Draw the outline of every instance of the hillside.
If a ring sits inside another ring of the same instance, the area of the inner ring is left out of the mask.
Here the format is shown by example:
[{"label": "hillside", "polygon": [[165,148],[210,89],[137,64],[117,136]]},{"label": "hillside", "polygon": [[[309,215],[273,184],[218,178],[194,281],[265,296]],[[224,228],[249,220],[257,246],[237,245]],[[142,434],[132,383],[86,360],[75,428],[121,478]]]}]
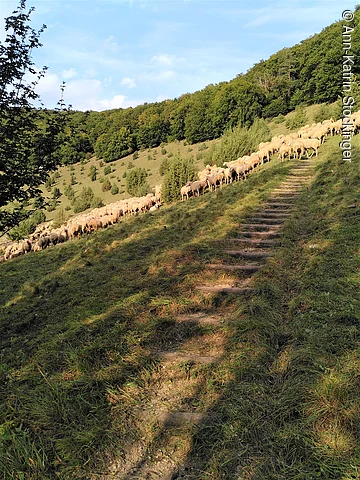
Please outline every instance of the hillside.
[{"label": "hillside", "polygon": [[[242,275],[214,270],[208,264],[224,261],[223,245],[236,236],[242,222],[264,204],[297,162],[269,162],[247,179],[221,190],[138,217],[131,217],[109,229],[0,265],[0,284],[2,356],[0,375],[0,469],[6,479],[25,478],[38,479],[123,478],[120,466],[126,452],[136,469],[153,466],[169,457],[187,468],[188,479],[277,478],[355,478],[360,467],[359,439],[358,328],[360,307],[359,286],[359,183],[360,139],[355,136],[353,163],[340,162],[337,137],[328,139],[321,148],[319,158],[310,161],[316,168],[310,187],[303,190],[281,232],[281,245],[251,281],[256,292],[250,295],[205,294],[195,289],[199,283],[242,282]],[[206,412],[206,420],[191,428],[186,424],[163,426],[151,417],[144,417],[142,407],[154,394],[154,405],[177,406],[188,412]],[[201,347],[202,355],[221,355],[216,366],[187,361],[166,369],[159,353],[184,345]],[[208,316],[221,315],[221,323],[181,322],[177,315],[201,312]],[[127,478],[135,478],[129,469]]]},{"label": "hillside", "polygon": [[[112,110],[101,112],[73,112],[69,128],[63,138],[63,144],[59,152],[61,160],[64,164],[76,163],[89,154],[95,153],[98,158],[110,162],[142,149],[156,147],[163,143],[186,140],[190,144],[208,141],[219,137],[227,130],[239,125],[249,127],[256,117],[273,118],[279,115],[284,115],[302,105],[308,106],[320,103],[330,103],[336,101],[342,94],[342,28],[343,22],[339,21],[329,26],[322,31],[292,47],[283,49],[255,65],[247,73],[241,73],[231,81],[207,86],[203,89],[192,94],[185,93],[176,99],[142,105],[133,108]],[[356,9],[351,46],[351,52],[356,59],[360,54],[360,36],[358,26],[360,15],[360,10]],[[360,99],[358,81],[359,67],[356,63],[351,67],[357,86],[352,88],[358,104]]]},{"label": "hillside", "polygon": [[[170,160],[175,156],[192,158],[198,170],[202,170],[204,164],[209,163],[208,154],[212,146],[221,140],[221,138],[197,144],[188,145],[186,141],[181,142],[177,141],[168,143],[161,146],[142,150],[136,160],[132,154],[108,164],[94,157],[75,164],[61,167],[58,170],[57,178],[52,175],[54,181],[49,192],[43,187],[44,195],[51,199],[51,191],[58,187],[62,195],[58,198],[54,210],[45,212],[47,220],[54,220],[62,223],[74,214],[71,201],[65,194],[66,186],[71,185],[71,175],[73,174],[77,183],[72,186],[75,196],[79,194],[84,187],[91,187],[95,195],[103,200],[104,205],[131,196],[126,190],[126,180],[123,176],[130,172],[129,163],[137,168],[143,168],[147,170],[148,174],[147,182],[151,190],[158,184],[162,184],[163,178],[158,171],[165,158]],[[272,136],[288,133],[292,130],[285,125],[294,117],[295,112],[291,112],[282,118],[274,120],[269,119],[268,124]],[[313,105],[304,109],[307,123],[313,124],[323,105]],[[110,190],[103,192],[101,180],[108,179],[113,184],[117,184],[120,193],[113,195]],[[94,165],[97,169],[97,181],[90,181],[90,170]],[[110,165],[112,170],[110,174],[104,175],[104,169]],[[328,108],[336,108],[335,103]]]}]

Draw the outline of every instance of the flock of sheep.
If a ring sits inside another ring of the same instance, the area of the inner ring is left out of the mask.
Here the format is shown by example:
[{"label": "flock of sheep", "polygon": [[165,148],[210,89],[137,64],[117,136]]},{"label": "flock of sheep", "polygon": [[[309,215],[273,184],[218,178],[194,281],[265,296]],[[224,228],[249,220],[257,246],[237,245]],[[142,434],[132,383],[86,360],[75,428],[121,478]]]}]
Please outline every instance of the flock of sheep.
[{"label": "flock of sheep", "polygon": [[84,234],[88,234],[118,222],[122,216],[157,210],[161,204],[162,200],[161,186],[155,186],[155,194],[151,194],[141,197],[135,197],[115,202],[99,208],[94,209],[88,213],[81,214],[70,219],[67,224],[57,228],[53,228],[50,222],[45,223],[38,225],[33,234],[28,238],[22,241],[12,243],[6,247],[4,255],[0,256],[0,262],[14,258],[32,251],[39,251],[51,246],[71,240]]},{"label": "flock of sheep", "polygon": [[[318,149],[328,135],[340,134],[342,130],[342,120],[335,121],[331,119],[309,126],[302,127],[297,133],[291,133],[287,135],[279,135],[272,138],[271,142],[261,143],[257,152],[242,157],[234,161],[225,162],[223,167],[211,166],[207,165],[205,169],[198,173],[199,180],[189,182],[181,188],[181,197],[183,201],[191,195],[198,196],[208,187],[211,192],[224,183],[229,184],[236,180],[246,179],[248,174],[259,165],[269,161],[276,152],[281,161],[292,156],[300,159],[305,153],[309,159],[309,152],[318,156]],[[39,225],[30,237],[20,242],[14,242],[7,246],[4,253],[0,258],[0,263],[32,251],[38,251],[95,231],[118,222],[122,216],[157,210],[162,202],[161,186],[156,185],[154,194],[118,201],[72,218],[64,225],[58,228],[52,228],[51,222]],[[353,134],[360,130],[360,111],[353,114],[351,119],[354,126]]]},{"label": "flock of sheep", "polygon": [[[318,155],[318,149],[325,139],[329,134],[333,135],[340,134],[342,129],[342,120],[335,121],[331,119],[309,126],[302,127],[298,132],[285,135],[280,135],[273,137],[271,141],[259,144],[259,149],[257,152],[241,157],[234,161],[224,162],[223,167],[220,167],[207,165],[205,169],[198,173],[199,179],[188,183],[181,188],[181,197],[182,201],[192,196],[197,196],[207,188],[211,191],[224,184],[229,184],[236,180],[246,180],[247,176],[259,165],[269,161],[276,152],[281,162],[286,158],[301,158],[305,153],[309,159],[309,151],[313,155]],[[353,114],[352,120],[355,134],[360,127],[360,111]]]}]

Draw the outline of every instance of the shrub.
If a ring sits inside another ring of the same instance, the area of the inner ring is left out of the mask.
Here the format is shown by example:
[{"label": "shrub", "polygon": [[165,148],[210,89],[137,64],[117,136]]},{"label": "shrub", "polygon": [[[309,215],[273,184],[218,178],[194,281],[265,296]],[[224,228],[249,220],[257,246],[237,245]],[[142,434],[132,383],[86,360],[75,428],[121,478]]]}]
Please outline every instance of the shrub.
[{"label": "shrub", "polygon": [[71,179],[70,182],[71,180],[71,185],[73,185],[77,184],[77,181],[75,176],[73,172],[71,175]]},{"label": "shrub", "polygon": [[167,150],[164,148],[161,149],[161,154],[164,155],[167,153]]},{"label": "shrub", "polygon": [[242,127],[238,126],[231,130],[226,131],[222,136],[220,140],[217,144],[212,146],[206,154],[204,160],[204,165],[211,164],[222,165],[226,161],[232,161],[250,152],[257,151],[259,143],[267,141],[271,139],[271,133],[265,121],[261,119],[256,119],[250,128]]},{"label": "shrub", "polygon": [[127,191],[130,195],[139,196],[145,195],[149,189],[146,179],[148,175],[145,169],[141,168],[137,168],[127,174],[126,181],[126,185]]},{"label": "shrub", "polygon": [[71,210],[71,206],[67,205],[65,208],[65,211],[67,211]]},{"label": "shrub", "polygon": [[171,152],[170,151],[167,155],[168,159],[169,158],[173,157],[174,154]]},{"label": "shrub", "polygon": [[107,191],[111,190],[111,184],[109,180],[110,179],[107,179],[103,182],[102,187],[102,191]]},{"label": "shrub", "polygon": [[273,123],[278,124],[283,123],[285,119],[284,115],[280,114],[272,120],[275,122]]},{"label": "shrub", "polygon": [[37,211],[32,214],[28,219],[22,221],[18,226],[11,229],[8,233],[9,238],[14,241],[22,239],[28,237],[32,233],[33,233],[37,225],[45,221],[47,217],[43,211]]},{"label": "shrub", "polygon": [[74,213],[78,213],[83,211],[91,207],[92,206],[92,202],[94,199],[94,193],[91,187],[83,187],[83,188],[79,196],[75,197],[72,202],[73,208]]},{"label": "shrub", "polygon": [[92,201],[91,202],[91,208],[99,208],[105,205],[100,197],[94,197]]},{"label": "shrub", "polygon": [[194,162],[192,158],[181,158],[178,154],[171,162],[168,170],[165,176],[163,183],[163,196],[165,202],[169,202],[178,199],[180,195],[180,191],[181,187],[189,181],[196,179],[197,173]]},{"label": "shrub", "polygon": [[65,224],[67,219],[66,215],[65,214],[65,210],[64,208],[60,208],[55,217],[53,223],[53,225],[55,228],[60,227],[60,226]]},{"label": "shrub", "polygon": [[330,105],[322,104],[316,114],[314,116],[314,122],[316,123],[324,121],[322,120],[330,119],[332,116],[332,108]]},{"label": "shrub", "polygon": [[139,158],[139,154],[137,150],[136,153],[135,151],[132,157],[134,161],[135,160]]},{"label": "shrub", "polygon": [[104,175],[106,175],[110,174],[112,170],[110,165],[107,165],[104,169]]},{"label": "shrub", "polygon": [[153,157],[152,157],[151,153],[150,155],[149,153],[147,157],[148,161],[151,161]]},{"label": "shrub", "polygon": [[74,199],[75,193],[75,192],[71,185],[69,185],[64,189],[64,193],[70,200]]},{"label": "shrub", "polygon": [[198,148],[199,153],[200,152],[205,150],[208,149],[208,145],[207,147],[206,143],[201,144]]},{"label": "shrub", "polygon": [[60,198],[62,194],[59,188],[58,187],[54,187],[53,191],[52,192],[52,198],[55,199]]},{"label": "shrub", "polygon": [[160,176],[164,176],[167,172],[169,170],[170,162],[168,158],[164,158],[161,163],[159,168],[159,172]]},{"label": "shrub", "polygon": [[97,177],[97,169],[95,165],[93,165],[90,167],[89,176],[91,180],[92,181],[96,181]]},{"label": "shrub", "polygon": [[303,106],[297,106],[295,110],[295,114],[291,118],[287,120],[285,124],[288,129],[292,130],[297,129],[305,125],[308,121],[308,120],[305,109]]},{"label": "shrub", "polygon": [[111,194],[114,195],[118,194],[119,193],[119,189],[116,183],[113,183],[112,187],[111,188]]},{"label": "shrub", "polygon": [[127,166],[128,169],[131,169],[135,167],[135,165],[130,161]]},{"label": "shrub", "polygon": [[57,205],[57,201],[55,200],[51,200],[48,205],[47,210],[49,212],[53,211],[55,210]]},{"label": "shrub", "polygon": [[122,178],[126,178],[127,177],[127,173],[128,172],[124,171],[122,177]]},{"label": "shrub", "polygon": [[99,163],[99,166],[102,167],[103,167],[104,163],[102,159]]}]

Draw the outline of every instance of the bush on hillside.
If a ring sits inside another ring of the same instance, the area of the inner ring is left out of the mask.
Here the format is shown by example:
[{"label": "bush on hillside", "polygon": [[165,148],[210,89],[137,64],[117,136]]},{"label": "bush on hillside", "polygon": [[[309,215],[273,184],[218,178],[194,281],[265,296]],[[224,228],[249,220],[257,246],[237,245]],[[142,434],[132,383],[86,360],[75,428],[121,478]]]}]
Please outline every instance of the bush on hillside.
[{"label": "bush on hillside", "polygon": [[91,187],[83,187],[83,188],[79,196],[75,197],[72,203],[74,213],[79,213],[91,207],[94,199],[94,193]]},{"label": "bush on hillside", "polygon": [[169,169],[170,162],[168,158],[164,158],[161,163],[159,168],[159,172],[160,176],[164,176],[167,172]]},{"label": "bush on hillside", "polygon": [[149,186],[146,180],[148,176],[148,174],[146,170],[142,168],[136,168],[128,173],[126,177],[126,184],[127,192],[131,195],[137,196],[141,196],[145,195],[149,190]]},{"label": "bush on hillside", "polygon": [[204,165],[211,164],[222,166],[225,161],[232,161],[248,153],[257,151],[259,143],[269,141],[271,138],[271,132],[266,122],[262,119],[256,119],[251,127],[249,128],[237,126],[232,130],[225,132],[218,143],[210,148],[208,153],[205,157],[204,161]]},{"label": "bush on hillside", "polygon": [[193,158],[182,158],[177,154],[169,164],[169,168],[165,175],[163,183],[163,197],[165,202],[170,202],[176,200],[180,197],[180,189],[188,182],[197,179],[197,170],[195,166]]},{"label": "bush on hillside", "polygon": [[31,215],[28,219],[24,220],[16,227],[15,227],[8,232],[8,235],[11,240],[15,241],[23,239],[27,237],[32,233],[33,233],[37,225],[45,221],[47,217],[43,211],[37,211]]},{"label": "bush on hillside", "polygon": [[96,181],[97,177],[97,169],[95,165],[92,165],[90,168],[89,176],[91,180],[92,181]]},{"label": "bush on hillside", "polygon": [[111,190],[111,184],[109,180],[110,179],[107,179],[103,182],[102,187],[102,191],[107,191]]},{"label": "bush on hillside", "polygon": [[111,188],[111,194],[114,195],[118,194],[119,193],[119,189],[116,183],[113,183],[112,187]]},{"label": "bush on hillside", "polygon": [[308,120],[304,106],[297,106],[295,110],[295,114],[289,119],[285,122],[286,127],[290,129],[291,130],[295,130],[307,124]]}]

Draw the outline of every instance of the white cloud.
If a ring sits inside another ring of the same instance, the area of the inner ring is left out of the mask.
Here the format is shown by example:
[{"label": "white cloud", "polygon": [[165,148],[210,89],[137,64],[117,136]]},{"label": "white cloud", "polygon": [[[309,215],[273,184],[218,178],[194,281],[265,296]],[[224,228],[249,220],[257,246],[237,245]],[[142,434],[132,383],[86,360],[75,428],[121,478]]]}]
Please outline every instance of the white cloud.
[{"label": "white cloud", "polygon": [[157,63],[161,65],[172,65],[173,63],[173,58],[168,55],[166,55],[162,54],[164,55],[153,56],[151,60],[153,62]]},{"label": "white cloud", "polygon": [[126,86],[129,88],[133,88],[136,87],[136,83],[134,78],[126,77],[125,76],[122,80],[121,85]]},{"label": "white cloud", "polygon": [[105,109],[126,108],[127,108],[129,102],[126,102],[126,96],[122,95],[115,95],[114,97],[109,100],[110,99],[107,99],[99,100],[99,105],[100,105]]},{"label": "white cloud", "polygon": [[75,68],[71,68],[67,70],[64,70],[62,73],[62,78],[66,80],[69,79],[73,78],[73,77],[77,76],[77,72]]}]

